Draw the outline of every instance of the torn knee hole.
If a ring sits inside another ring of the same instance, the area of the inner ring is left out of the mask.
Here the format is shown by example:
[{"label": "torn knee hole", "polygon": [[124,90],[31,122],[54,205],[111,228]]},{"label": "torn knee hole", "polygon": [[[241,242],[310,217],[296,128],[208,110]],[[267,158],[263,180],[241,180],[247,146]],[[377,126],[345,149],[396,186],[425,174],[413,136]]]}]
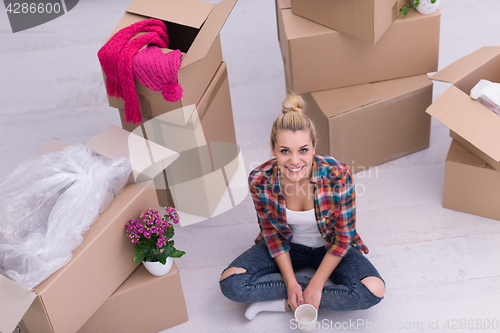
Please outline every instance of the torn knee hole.
[{"label": "torn knee hole", "polygon": [[247,270],[243,268],[237,267],[229,267],[231,268],[227,268],[222,274],[220,280],[221,281],[227,277],[231,275],[245,273]]},{"label": "torn knee hole", "polygon": [[379,297],[383,297],[385,292],[385,285],[383,281],[379,278],[374,276],[368,276],[361,280],[362,283],[375,295]]}]

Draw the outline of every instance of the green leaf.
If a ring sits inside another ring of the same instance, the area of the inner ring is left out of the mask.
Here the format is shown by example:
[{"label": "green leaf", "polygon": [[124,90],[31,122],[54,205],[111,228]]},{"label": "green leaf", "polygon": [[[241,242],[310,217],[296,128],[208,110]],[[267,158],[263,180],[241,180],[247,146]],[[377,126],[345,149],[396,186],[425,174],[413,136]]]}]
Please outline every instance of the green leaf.
[{"label": "green leaf", "polygon": [[184,251],[180,251],[176,249],[174,249],[174,251],[172,255],[170,256],[174,258],[179,258],[185,254],[185,252]]},{"label": "green leaf", "polygon": [[162,253],[158,253],[156,256],[156,257],[160,263],[162,263],[164,266],[166,263],[167,256],[164,252]]},{"label": "green leaf", "polygon": [[168,257],[179,258],[186,253],[184,251],[180,251],[176,249],[173,247],[167,247],[164,252]]},{"label": "green leaf", "polygon": [[170,254],[172,253],[174,249],[173,247],[166,246],[162,249],[164,249],[163,255],[164,253],[167,257],[171,256]]},{"label": "green leaf", "polygon": [[140,263],[145,260],[144,259],[145,253],[142,247],[137,244],[135,248],[135,256],[133,260],[133,262],[138,263]]},{"label": "green leaf", "polygon": [[406,4],[402,6],[399,10],[400,14],[401,14],[406,16],[408,13],[410,8],[411,9],[412,4],[411,2],[408,4]]},{"label": "green leaf", "polygon": [[144,250],[147,250],[149,248],[149,244],[144,241],[140,241],[136,246],[136,247],[138,246]]},{"label": "green leaf", "polygon": [[169,225],[169,226],[166,231],[164,235],[168,238],[166,239],[171,239],[174,235],[174,231],[173,226]]}]

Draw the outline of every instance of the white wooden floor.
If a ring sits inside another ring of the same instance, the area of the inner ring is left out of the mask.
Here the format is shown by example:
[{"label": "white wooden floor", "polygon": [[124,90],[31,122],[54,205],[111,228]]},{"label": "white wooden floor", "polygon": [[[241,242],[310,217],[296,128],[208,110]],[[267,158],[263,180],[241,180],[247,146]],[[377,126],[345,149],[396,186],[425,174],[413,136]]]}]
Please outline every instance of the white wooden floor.
[{"label": "white wooden floor", "polygon": [[[451,140],[446,127],[433,119],[430,148],[385,164],[369,177],[357,174],[354,180],[366,190],[358,195],[358,231],[370,250],[368,257],[377,267],[387,283],[385,299],[378,305],[365,311],[349,312],[319,311],[319,321],[327,320],[319,331],[484,332],[497,331],[500,326],[500,264],[500,221],[480,217],[441,208],[445,157]],[[111,124],[120,126],[118,112],[108,106],[99,63],[96,54],[130,2],[126,0],[84,0],[67,14],[51,22],[24,32],[12,34],[5,11],[0,12],[0,179],[25,159],[31,157],[53,137],[73,142],[85,142]],[[291,313],[262,313],[250,322],[242,316],[246,305],[234,303],[224,298],[219,289],[218,282],[222,270],[238,255],[252,245],[258,229],[252,202],[249,196],[238,207],[213,219],[177,230],[175,239],[177,247],[188,252],[178,262],[190,321],[166,330],[168,332],[290,332]],[[283,65],[276,34],[276,18],[273,0],[239,0],[221,33],[224,57],[228,68],[237,137],[243,153],[247,172],[270,157],[268,138],[272,121],[279,115],[281,102],[285,96]],[[483,46],[500,44],[500,0],[443,0],[439,69]],[[446,89],[448,85],[435,83],[434,100]],[[474,325],[491,323],[489,329],[469,329],[469,319]],[[449,329],[443,328],[448,321]]]}]

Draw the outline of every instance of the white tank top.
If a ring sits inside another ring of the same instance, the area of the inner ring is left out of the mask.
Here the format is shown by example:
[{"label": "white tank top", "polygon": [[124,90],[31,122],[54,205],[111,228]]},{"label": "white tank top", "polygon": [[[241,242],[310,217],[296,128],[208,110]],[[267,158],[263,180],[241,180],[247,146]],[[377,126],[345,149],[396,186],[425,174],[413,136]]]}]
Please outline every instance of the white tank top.
[{"label": "white tank top", "polygon": [[315,217],[314,208],[310,210],[306,211],[293,211],[286,208],[286,216],[287,222],[292,232],[293,237],[291,242],[303,245],[310,247],[316,247],[325,246],[327,243],[319,231]]}]

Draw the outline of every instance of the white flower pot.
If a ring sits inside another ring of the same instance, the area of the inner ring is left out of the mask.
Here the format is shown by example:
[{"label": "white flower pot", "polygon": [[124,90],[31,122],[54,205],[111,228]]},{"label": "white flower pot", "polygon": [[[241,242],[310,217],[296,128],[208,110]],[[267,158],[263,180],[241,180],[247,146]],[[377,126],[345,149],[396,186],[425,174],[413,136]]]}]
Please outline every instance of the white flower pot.
[{"label": "white flower pot", "polygon": [[424,14],[431,14],[435,12],[438,8],[440,4],[441,0],[437,0],[433,5],[430,0],[420,0],[420,3],[418,7],[416,7],[416,9],[419,13]]},{"label": "white flower pot", "polygon": [[144,265],[147,270],[152,274],[156,276],[161,276],[165,275],[169,272],[171,268],[173,263],[173,259],[172,257],[168,257],[165,265],[164,265],[159,262],[143,262]]}]

